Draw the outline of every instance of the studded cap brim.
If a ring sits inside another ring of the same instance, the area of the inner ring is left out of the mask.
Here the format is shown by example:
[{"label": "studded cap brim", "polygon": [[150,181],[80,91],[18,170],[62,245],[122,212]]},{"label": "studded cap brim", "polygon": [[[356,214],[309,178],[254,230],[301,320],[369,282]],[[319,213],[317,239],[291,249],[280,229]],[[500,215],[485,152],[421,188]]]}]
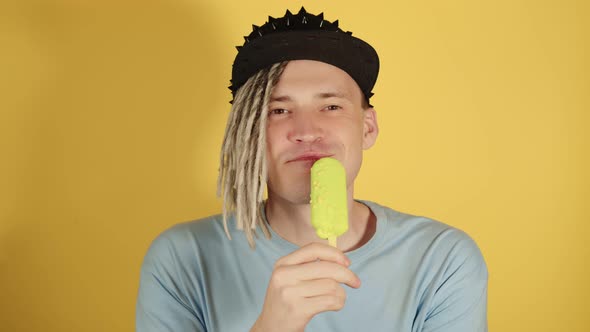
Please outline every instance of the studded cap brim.
[{"label": "studded cap brim", "polygon": [[379,58],[374,48],[367,43],[338,28],[338,20],[331,23],[323,20],[323,14],[315,15],[307,13],[303,7],[296,16],[287,11],[286,17],[275,19],[269,16],[269,21],[261,27],[254,26],[253,32],[245,38],[244,46],[238,47],[238,53],[233,63],[231,84],[230,89],[234,95],[239,88],[253,75],[258,71],[279,62],[291,60],[314,60],[324,62],[340,68],[351,76],[359,86],[368,101],[373,94],[372,90],[376,82],[379,69]]}]

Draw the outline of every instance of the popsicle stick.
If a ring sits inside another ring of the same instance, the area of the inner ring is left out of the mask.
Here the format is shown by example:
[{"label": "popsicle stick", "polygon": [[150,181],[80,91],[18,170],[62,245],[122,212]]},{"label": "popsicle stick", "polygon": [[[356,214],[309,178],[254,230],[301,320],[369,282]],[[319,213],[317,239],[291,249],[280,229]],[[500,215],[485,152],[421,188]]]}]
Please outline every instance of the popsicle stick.
[{"label": "popsicle stick", "polygon": [[337,237],[329,237],[328,240],[330,246],[337,248]]}]

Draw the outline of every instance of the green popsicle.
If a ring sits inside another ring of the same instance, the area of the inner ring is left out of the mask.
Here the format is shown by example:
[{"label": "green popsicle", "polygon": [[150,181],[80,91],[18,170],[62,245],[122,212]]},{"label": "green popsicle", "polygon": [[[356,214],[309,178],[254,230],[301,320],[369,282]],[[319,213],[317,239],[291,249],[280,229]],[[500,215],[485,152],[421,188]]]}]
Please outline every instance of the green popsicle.
[{"label": "green popsicle", "polygon": [[318,236],[323,239],[328,239],[330,246],[337,247],[336,239],[348,230],[348,213],[345,169],[339,161],[333,158],[328,157],[320,159],[314,163],[311,169],[311,222]]}]

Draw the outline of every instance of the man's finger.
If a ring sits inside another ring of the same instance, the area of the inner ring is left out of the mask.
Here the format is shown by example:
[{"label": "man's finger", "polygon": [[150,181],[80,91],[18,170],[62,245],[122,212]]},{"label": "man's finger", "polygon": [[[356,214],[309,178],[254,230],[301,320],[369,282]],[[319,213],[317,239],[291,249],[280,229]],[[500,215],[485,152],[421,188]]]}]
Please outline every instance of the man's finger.
[{"label": "man's finger", "polygon": [[304,246],[290,254],[279,259],[275,264],[275,268],[283,266],[302,264],[319,260],[330,261],[346,266],[350,265],[350,261],[342,251],[326,244],[316,243],[311,243],[311,244]]},{"label": "man's finger", "polygon": [[349,285],[350,287],[357,288],[360,286],[360,279],[348,268],[336,263],[327,261],[321,261],[317,262],[313,262],[295,266],[284,267],[282,268],[293,270],[288,273],[295,280],[300,281],[304,281],[324,279],[331,279],[339,283],[343,283]]},{"label": "man's finger", "polygon": [[301,282],[297,286],[293,287],[293,292],[297,294],[302,297],[312,297],[324,295],[331,295],[340,296],[346,299],[346,293],[342,285],[336,281],[332,279],[318,279],[316,280],[310,280]]}]

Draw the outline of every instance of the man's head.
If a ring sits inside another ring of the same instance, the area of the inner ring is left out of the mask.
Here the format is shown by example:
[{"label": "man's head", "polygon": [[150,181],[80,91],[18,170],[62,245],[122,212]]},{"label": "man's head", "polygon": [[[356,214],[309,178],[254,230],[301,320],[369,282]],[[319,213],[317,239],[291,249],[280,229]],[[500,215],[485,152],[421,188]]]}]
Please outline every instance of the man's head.
[{"label": "man's head", "polygon": [[234,97],[221,153],[218,193],[224,200],[224,224],[228,238],[227,218],[230,213],[234,214],[238,229],[244,230],[250,245],[254,246],[254,232],[257,224],[269,238],[268,226],[263,220],[262,210],[264,186],[268,184],[268,197],[296,204],[309,204],[309,169],[314,161],[323,156],[330,155],[340,160],[346,168],[349,192],[360,168],[363,150],[373,146],[378,132],[375,112],[369,103],[379,66],[377,54],[371,46],[338,28],[338,22],[325,21],[322,14],[317,16],[309,14],[302,8],[296,16],[287,11],[285,17],[277,19],[269,17],[269,21],[261,27],[254,26],[254,31],[246,37],[244,46],[240,47],[233,66],[231,89]]},{"label": "man's head", "polygon": [[375,111],[366,105],[365,99],[357,83],[344,71],[332,65],[312,60],[295,60],[288,63],[272,91],[268,107],[266,138],[267,143],[266,160],[268,167],[268,185],[269,197],[284,200],[294,204],[309,204],[310,194],[310,184],[309,179],[310,169],[314,162],[322,157],[329,156],[339,160],[347,171],[347,186],[350,192],[362,162],[362,151],[370,147],[374,144],[378,131]]}]

